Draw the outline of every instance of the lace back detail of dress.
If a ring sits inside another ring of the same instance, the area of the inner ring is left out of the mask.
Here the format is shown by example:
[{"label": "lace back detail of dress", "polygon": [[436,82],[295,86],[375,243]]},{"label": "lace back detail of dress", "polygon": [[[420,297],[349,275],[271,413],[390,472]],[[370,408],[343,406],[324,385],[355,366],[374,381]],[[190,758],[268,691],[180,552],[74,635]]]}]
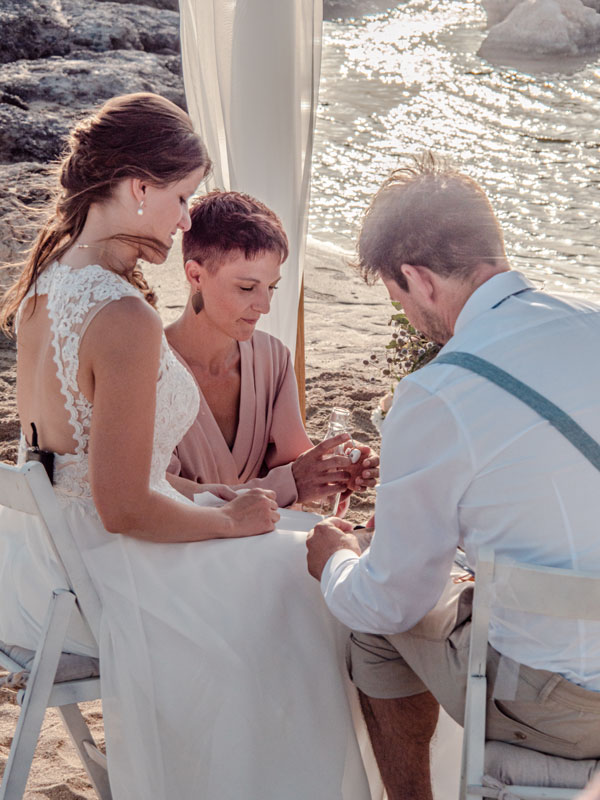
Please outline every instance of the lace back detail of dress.
[{"label": "lace back detail of dress", "polygon": [[77,379],[79,364],[79,347],[82,334],[91,314],[108,302],[127,296],[140,296],[136,290],[117,275],[96,265],[76,270],[56,263],[40,275],[36,291],[47,296],[47,307],[52,330],[54,359],[70,422],[73,429],[77,457],[87,452],[92,406],[79,390]]},{"label": "lace back detail of dress", "polygon": [[[79,365],[79,349],[81,338],[88,324],[98,311],[109,302],[129,296],[143,299],[141,293],[116,274],[97,266],[75,269],[56,263],[42,273],[37,282],[37,294],[46,296],[52,336],[54,360],[76,445],[74,454],[56,456],[56,489],[62,494],[91,499],[89,483],[87,457],[92,411],[92,405],[80,391],[77,380]],[[151,485],[164,487],[166,470],[172,451],[192,423],[197,413],[198,395],[192,379],[172,354],[163,336],[160,369],[157,384],[157,396],[153,454],[151,469]],[[34,292],[33,288],[22,301],[21,309]]]},{"label": "lace back detail of dress", "polygon": [[[82,336],[93,317],[108,303],[126,297],[136,297],[143,300],[141,293],[119,276],[99,266],[89,266],[78,270],[56,262],[43,272],[38,279],[36,290],[38,294],[46,296],[56,370],[76,445],[74,453],[55,457],[55,487],[59,494],[91,500],[91,491],[88,472],[88,448],[93,406],[79,390],[77,379],[79,368],[79,347]],[[173,355],[163,334],[160,364],[156,388],[156,411],[150,480],[150,486],[168,494],[174,493],[164,477],[172,452],[198,414],[198,392],[193,379]],[[21,303],[21,309],[33,293],[31,289]]]},{"label": "lace back detail of dress", "polygon": [[[91,497],[87,466],[87,456],[92,409],[92,405],[79,390],[77,379],[79,364],[79,347],[82,334],[89,319],[96,311],[108,302],[127,296],[140,296],[136,289],[128,284],[120,277],[98,266],[91,266],[81,269],[73,269],[67,266],[54,263],[43,272],[38,279],[34,292],[47,297],[47,308],[50,321],[54,361],[75,443],[75,453],[57,457],[56,485],[59,491],[78,496]],[[24,298],[21,304],[21,309],[34,293],[33,287]]]}]

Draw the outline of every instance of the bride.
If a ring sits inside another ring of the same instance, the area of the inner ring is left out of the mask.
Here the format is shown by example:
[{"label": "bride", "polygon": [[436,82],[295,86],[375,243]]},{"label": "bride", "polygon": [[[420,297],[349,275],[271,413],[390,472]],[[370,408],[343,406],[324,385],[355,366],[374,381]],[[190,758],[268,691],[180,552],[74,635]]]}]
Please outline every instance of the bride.
[{"label": "bride", "polygon": [[[60,170],[56,207],[38,236],[22,274],[2,302],[0,326],[18,330],[17,399],[24,437],[34,445],[34,424],[41,449],[54,453],[54,485],[102,604],[102,619],[93,639],[75,627],[69,633],[68,650],[99,655],[110,782],[114,800],[336,800],[363,800],[369,796],[353,730],[338,657],[340,632],[304,569],[304,534],[275,527],[279,519],[274,493],[256,487],[218,509],[198,507],[174,490],[164,476],[173,449],[198,414],[198,393],[193,379],[168,349],[151,292],[137,266],[138,258],[163,264],[176,232],[190,227],[187,204],[209,167],[208,157],[185,112],[156,95],[138,94],[115,98],[73,130]],[[15,644],[35,648],[50,590],[60,583],[56,566],[27,520],[3,508],[0,523],[0,637]]]}]

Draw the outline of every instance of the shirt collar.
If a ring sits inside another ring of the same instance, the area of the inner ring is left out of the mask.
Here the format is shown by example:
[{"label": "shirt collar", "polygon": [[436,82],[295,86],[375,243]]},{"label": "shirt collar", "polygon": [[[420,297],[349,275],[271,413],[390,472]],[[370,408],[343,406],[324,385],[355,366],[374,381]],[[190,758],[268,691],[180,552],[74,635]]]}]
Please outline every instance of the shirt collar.
[{"label": "shirt collar", "polygon": [[458,315],[454,329],[454,335],[480,314],[497,306],[510,296],[535,287],[527,278],[519,272],[510,270],[495,275],[486,281],[473,292]]}]

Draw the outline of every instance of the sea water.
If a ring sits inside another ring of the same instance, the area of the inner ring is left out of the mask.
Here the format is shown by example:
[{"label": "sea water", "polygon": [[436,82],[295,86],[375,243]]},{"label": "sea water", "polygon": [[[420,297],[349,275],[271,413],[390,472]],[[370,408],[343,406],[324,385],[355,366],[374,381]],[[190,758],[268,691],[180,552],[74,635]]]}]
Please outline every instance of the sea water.
[{"label": "sea water", "polygon": [[330,0],[324,28],[322,69],[314,149],[309,233],[348,250],[353,248],[360,219],[376,189],[391,170],[426,148],[447,157],[483,185],[503,226],[511,264],[549,291],[564,291],[600,298],[600,260],[597,246],[600,205],[600,83],[600,57],[598,53],[569,57],[534,59],[512,56],[492,63],[476,53],[487,35],[486,15],[479,0],[408,0],[397,5],[380,0]]}]

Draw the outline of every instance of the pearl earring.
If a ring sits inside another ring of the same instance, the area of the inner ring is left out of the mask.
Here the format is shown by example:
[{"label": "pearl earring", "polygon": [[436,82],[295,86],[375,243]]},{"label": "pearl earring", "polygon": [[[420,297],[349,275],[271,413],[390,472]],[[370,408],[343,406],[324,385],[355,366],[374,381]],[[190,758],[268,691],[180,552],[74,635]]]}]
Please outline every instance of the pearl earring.
[{"label": "pearl earring", "polygon": [[140,216],[142,216],[144,212],[143,210],[144,200],[143,198],[140,203],[139,207],[137,210],[137,214]]}]

